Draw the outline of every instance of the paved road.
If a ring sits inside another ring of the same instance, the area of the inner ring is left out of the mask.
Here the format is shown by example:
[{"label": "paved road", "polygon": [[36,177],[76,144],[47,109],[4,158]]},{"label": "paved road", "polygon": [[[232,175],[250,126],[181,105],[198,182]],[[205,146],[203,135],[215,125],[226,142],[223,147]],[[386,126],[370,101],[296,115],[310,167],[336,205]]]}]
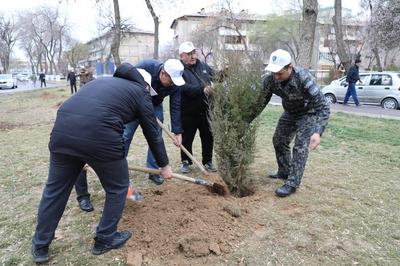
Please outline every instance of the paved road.
[{"label": "paved road", "polygon": [[[35,86],[30,82],[24,82],[26,83],[20,82],[18,82],[18,87],[15,89],[2,89],[0,90],[0,94],[10,94],[27,91],[42,89],[40,87],[40,81],[37,81]],[[66,85],[66,81],[47,81],[47,87],[45,88],[55,88]]]},{"label": "paved road", "polygon": [[[400,110],[386,110],[378,106],[374,106],[364,105],[360,107],[355,107],[357,106],[351,105],[345,106],[341,104],[331,104],[331,112],[340,112],[363,116],[382,118],[395,119],[400,120]],[[0,90],[0,94],[11,94],[19,92],[42,89],[40,87],[40,82],[37,82],[35,88],[31,83],[27,84],[19,84],[17,89]],[[54,82],[56,81],[51,81],[47,83],[47,88],[56,88],[62,86],[67,86],[66,81],[62,81]],[[281,98],[274,95],[271,99],[270,103],[276,105],[281,105]]]},{"label": "paved road", "polygon": [[[395,119],[400,120],[400,110],[387,110],[380,107],[381,106],[364,105],[357,107],[354,105],[349,105],[345,106],[342,104],[335,103],[337,104],[331,104],[331,112],[337,112],[348,113],[361,116],[375,117],[380,118]],[[271,99],[271,104],[280,105],[281,105],[281,98],[277,96],[274,95]]]}]

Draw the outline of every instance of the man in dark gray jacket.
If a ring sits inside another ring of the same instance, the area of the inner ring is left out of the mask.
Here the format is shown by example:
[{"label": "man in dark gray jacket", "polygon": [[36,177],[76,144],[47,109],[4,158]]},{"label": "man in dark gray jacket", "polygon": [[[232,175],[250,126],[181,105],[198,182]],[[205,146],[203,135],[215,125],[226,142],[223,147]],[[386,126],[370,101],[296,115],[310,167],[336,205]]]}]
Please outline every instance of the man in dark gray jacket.
[{"label": "man in dark gray jacket", "polygon": [[[259,104],[250,120],[256,117],[265,107],[271,99],[272,94],[276,94],[282,98],[282,104],[284,111],[279,120],[273,138],[273,143],[275,150],[278,167],[278,171],[270,175],[271,178],[277,178],[285,180],[285,184],[277,189],[275,192],[277,196],[284,197],[294,193],[300,185],[304,170],[307,161],[309,149],[313,151],[320,143],[320,138],[327,125],[330,113],[329,106],[311,74],[307,69],[295,67],[291,64],[291,56],[286,50],[278,49],[271,54],[269,63],[266,69],[268,72],[265,76],[263,82],[264,91],[261,95]],[[295,142],[293,148],[293,152],[290,151],[290,143],[295,137]]]},{"label": "man in dark gray jacket", "polygon": [[54,237],[55,231],[63,213],[73,186],[81,170],[86,163],[92,167],[97,174],[106,193],[106,197],[102,215],[97,227],[95,240],[92,253],[98,255],[122,246],[133,235],[128,231],[117,232],[117,226],[122,214],[129,184],[129,176],[123,137],[123,125],[138,118],[144,135],[161,169],[161,175],[165,178],[170,178],[172,173],[162,137],[159,133],[150,94],[143,78],[134,66],[125,63],[118,67],[113,77],[97,79],[87,84],[71,97],[63,103],[58,112],[49,142],[50,158],[49,174],[38,209],[37,225],[32,241],[32,254],[35,262],[40,263],[49,261],[48,250],[49,246]]},{"label": "man in dark gray jacket", "polygon": [[[212,69],[205,63],[200,61],[197,57],[196,49],[192,42],[183,42],[179,48],[179,53],[181,61],[185,68],[183,74],[185,83],[181,88],[181,108],[183,133],[182,138],[182,144],[192,155],[192,146],[197,130],[199,131],[201,141],[202,153],[202,162],[206,170],[212,172],[217,171],[212,161],[213,145],[214,141],[209,120],[209,102],[208,98],[212,92],[212,84],[211,80],[213,75]],[[191,159],[183,152],[181,152],[182,168],[183,173],[189,173],[189,167],[192,163]]]}]

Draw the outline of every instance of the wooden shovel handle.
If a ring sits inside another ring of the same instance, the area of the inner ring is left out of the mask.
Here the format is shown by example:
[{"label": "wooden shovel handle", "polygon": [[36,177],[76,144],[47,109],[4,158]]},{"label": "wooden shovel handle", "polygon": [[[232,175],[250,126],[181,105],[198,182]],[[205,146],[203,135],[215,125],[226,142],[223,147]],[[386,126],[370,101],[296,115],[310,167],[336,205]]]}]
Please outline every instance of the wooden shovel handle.
[{"label": "wooden shovel handle", "polygon": [[[201,171],[203,174],[207,176],[209,174],[205,169],[202,164],[200,164],[186,148],[181,144],[179,147],[196,165]],[[175,137],[173,135],[157,117],[157,121],[159,125],[168,136],[174,141],[175,141]]]},{"label": "wooden shovel handle", "polygon": [[[173,173],[172,172],[172,177],[178,179],[194,183],[204,185],[212,186],[213,184],[205,180],[199,179],[194,178],[179,174]],[[134,171],[138,171],[151,174],[158,174],[158,176],[161,172],[161,170],[157,169],[152,169],[144,167],[136,166],[131,166],[127,169]]]}]

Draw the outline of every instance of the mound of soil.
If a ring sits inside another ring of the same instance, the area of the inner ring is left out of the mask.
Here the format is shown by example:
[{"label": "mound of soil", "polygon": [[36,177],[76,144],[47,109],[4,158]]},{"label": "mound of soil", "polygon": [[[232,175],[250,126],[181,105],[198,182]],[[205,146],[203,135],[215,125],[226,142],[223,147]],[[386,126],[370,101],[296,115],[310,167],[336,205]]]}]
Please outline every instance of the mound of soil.
[{"label": "mound of soil", "polygon": [[[210,192],[206,187],[182,181],[170,180],[161,186],[141,191],[143,198],[142,202],[128,202],[120,224],[120,228],[133,230],[134,234],[127,244],[129,265],[139,265],[143,264],[156,265],[195,265],[196,258],[202,258],[204,264],[204,258],[211,256],[219,256],[230,252],[235,244],[251,226],[247,218],[249,214],[248,209],[250,202],[249,198],[235,198],[231,196],[222,196]],[[197,265],[203,265],[200,261]]]}]

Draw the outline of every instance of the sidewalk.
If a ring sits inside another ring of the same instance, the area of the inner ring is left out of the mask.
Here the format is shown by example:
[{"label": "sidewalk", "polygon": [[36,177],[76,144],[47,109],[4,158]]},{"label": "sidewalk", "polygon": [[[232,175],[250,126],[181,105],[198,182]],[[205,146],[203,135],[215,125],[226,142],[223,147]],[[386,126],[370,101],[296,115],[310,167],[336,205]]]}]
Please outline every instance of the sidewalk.
[{"label": "sidewalk", "polygon": [[[344,106],[346,105],[335,103],[337,104],[331,104],[330,108],[332,113],[346,113],[361,116],[373,117],[378,118],[391,119],[400,120],[400,110],[387,110],[380,107],[381,106],[364,105],[357,107],[351,104]],[[273,95],[271,99],[270,104],[275,105],[281,105],[281,98],[277,96]]]}]

